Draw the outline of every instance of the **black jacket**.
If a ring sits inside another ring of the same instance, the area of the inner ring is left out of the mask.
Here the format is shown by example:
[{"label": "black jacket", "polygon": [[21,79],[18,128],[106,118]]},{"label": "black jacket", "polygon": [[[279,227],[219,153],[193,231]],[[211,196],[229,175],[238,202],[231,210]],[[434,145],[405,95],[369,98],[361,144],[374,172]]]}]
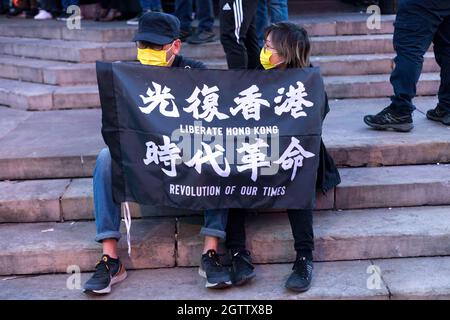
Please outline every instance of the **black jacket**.
[{"label": "black jacket", "polygon": [[202,69],[206,69],[206,67],[203,62],[186,58],[180,55],[177,55],[174,60],[172,64],[172,67],[185,68],[191,68]]},{"label": "black jacket", "polygon": [[[324,193],[324,194],[341,183],[340,175],[332,157],[329,154],[322,140],[321,141],[319,165],[317,175],[316,188]],[[327,94],[326,99],[325,111],[323,121],[330,110]]]}]

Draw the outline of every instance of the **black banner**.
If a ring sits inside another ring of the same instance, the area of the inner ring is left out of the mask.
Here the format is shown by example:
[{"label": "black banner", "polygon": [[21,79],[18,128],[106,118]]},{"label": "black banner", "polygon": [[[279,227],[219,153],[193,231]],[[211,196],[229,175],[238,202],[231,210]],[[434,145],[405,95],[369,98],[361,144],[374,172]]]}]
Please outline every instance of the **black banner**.
[{"label": "black banner", "polygon": [[136,63],[115,63],[97,62],[97,72],[102,110],[102,135],[111,152],[113,172],[113,193],[116,203],[130,201],[148,205],[163,206],[196,210],[226,208],[276,208],[313,209],[325,100],[323,81],[317,68],[277,70],[212,70],[171,68],[144,66]]}]

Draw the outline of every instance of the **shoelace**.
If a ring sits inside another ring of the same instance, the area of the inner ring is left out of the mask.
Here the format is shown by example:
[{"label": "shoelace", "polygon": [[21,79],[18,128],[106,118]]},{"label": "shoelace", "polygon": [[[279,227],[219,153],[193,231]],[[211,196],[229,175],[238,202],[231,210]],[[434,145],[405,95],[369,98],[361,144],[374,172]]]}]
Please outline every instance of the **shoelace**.
[{"label": "shoelace", "polygon": [[[251,253],[247,250],[242,250],[244,251],[240,251],[234,254],[233,255],[234,258],[239,258],[238,262],[239,261],[242,261],[251,268],[254,269],[254,267],[251,262],[250,259],[250,257]],[[236,262],[236,259],[235,260]]]},{"label": "shoelace", "polygon": [[96,264],[95,268],[96,270],[93,276],[95,278],[100,278],[105,272],[108,273],[110,272],[110,268],[107,263],[107,262],[102,259]]},{"label": "shoelace", "polygon": [[293,270],[305,278],[308,277],[308,265],[306,260],[307,259],[303,257],[298,259],[297,260],[293,266]]},{"label": "shoelace", "polygon": [[124,221],[127,233],[128,254],[131,258],[131,213],[130,211],[128,202],[125,202],[122,204],[124,208],[124,219],[121,220]]},{"label": "shoelace", "polygon": [[220,256],[216,251],[212,250],[208,250],[206,253],[208,256],[212,261],[214,265],[214,266],[218,267],[222,267],[222,264],[220,262]]}]

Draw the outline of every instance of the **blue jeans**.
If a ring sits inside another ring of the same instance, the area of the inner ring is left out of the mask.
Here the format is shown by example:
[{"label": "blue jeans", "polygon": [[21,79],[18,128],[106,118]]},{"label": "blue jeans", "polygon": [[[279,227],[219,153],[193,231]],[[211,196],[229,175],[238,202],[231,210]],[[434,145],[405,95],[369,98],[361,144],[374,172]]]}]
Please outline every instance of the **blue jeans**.
[{"label": "blue jeans", "polygon": [[149,10],[158,11],[162,10],[161,0],[140,0],[140,5],[142,9],[142,11],[147,11]]},{"label": "blue jeans", "polygon": [[416,94],[416,86],[421,73],[425,54],[432,43],[434,43],[434,51],[436,60],[441,68],[441,83],[438,95],[440,108],[450,112],[450,1],[414,0],[401,0],[396,18],[394,36],[393,40],[396,53],[395,62],[395,67],[391,75],[390,81],[394,89],[394,96],[391,97],[392,102],[391,107],[399,113],[404,114],[412,113],[415,109],[412,100]]},{"label": "blue jeans", "polygon": [[256,19],[256,24],[258,40],[258,45],[262,48],[264,44],[264,32],[266,28],[269,24],[269,12],[270,14],[270,23],[275,23],[288,20],[288,7],[287,0],[259,0],[258,3]]},{"label": "blue jeans", "polygon": [[[212,0],[196,0],[196,17],[199,21],[198,32],[207,31],[212,31],[213,26],[214,22],[214,18],[213,5]],[[193,8],[193,4],[192,0],[175,0],[175,10],[174,14],[179,18],[181,25],[181,31],[190,31],[191,29],[192,16]]]},{"label": "blue jeans", "polygon": [[[114,239],[119,240],[121,237],[120,229],[121,219],[121,211],[120,204],[114,203],[112,192],[112,161],[109,149],[107,148],[101,150],[97,158],[93,174],[94,208],[95,214],[96,234],[95,241],[100,242],[106,239]],[[220,210],[207,210],[205,213],[205,220],[203,228],[201,230],[201,235],[216,237],[224,239],[228,215],[228,209],[222,209]]]},{"label": "blue jeans", "polygon": [[69,6],[74,5],[79,5],[80,1],[78,0],[63,0],[61,1],[63,9],[65,12]]},{"label": "blue jeans", "polygon": [[216,237],[222,239],[226,239],[226,229],[228,218],[228,209],[218,209],[216,210],[206,210],[204,216],[204,225],[200,232],[201,235],[208,236]]}]

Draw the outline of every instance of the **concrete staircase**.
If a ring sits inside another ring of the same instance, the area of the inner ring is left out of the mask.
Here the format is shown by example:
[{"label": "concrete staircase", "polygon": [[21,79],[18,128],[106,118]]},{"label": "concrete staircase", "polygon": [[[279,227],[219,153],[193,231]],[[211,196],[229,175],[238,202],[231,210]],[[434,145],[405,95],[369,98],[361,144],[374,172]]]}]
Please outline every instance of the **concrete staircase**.
[{"label": "concrete staircase", "polygon": [[[197,212],[133,206],[132,257],[127,257],[125,241],[121,240],[122,257],[130,273],[130,279],[107,298],[202,299],[318,299],[339,298],[362,299],[450,298],[450,129],[426,119],[424,113],[436,105],[440,74],[431,50],[427,55],[416,101],[415,128],[411,133],[376,132],[367,128],[361,120],[364,114],[377,112],[390,102],[386,97],[393,94],[388,77],[393,67],[392,26],[394,16],[384,16],[381,30],[367,30],[365,14],[292,16],[292,21],[304,24],[313,38],[313,64],[321,66],[332,109],[324,125],[324,141],[341,170],[342,184],[325,195],[319,195],[315,217],[316,265],[313,288],[305,294],[297,295],[283,291],[282,286],[294,258],[293,241],[285,213],[268,210],[248,213],[248,245],[258,266],[258,278],[249,286],[224,292],[208,292],[194,271],[200,257],[202,238],[198,235],[202,220],[201,213]],[[65,286],[67,266],[78,265],[84,273],[92,270],[101,252],[100,246],[93,241],[95,234],[92,197],[92,172],[97,154],[105,146],[100,133],[101,119],[94,61],[99,60],[135,60],[135,45],[129,41],[136,30],[122,22],[105,24],[83,21],[83,31],[68,30],[63,23],[0,19],[0,170],[0,274],[6,281],[0,281],[0,299],[19,298],[84,299],[79,290],[68,290]],[[212,68],[226,68],[223,49],[218,41],[202,46],[183,45],[183,55],[203,60]],[[368,289],[368,268],[373,265],[380,267],[382,284],[378,289]],[[84,281],[90,274],[83,274]]]}]

